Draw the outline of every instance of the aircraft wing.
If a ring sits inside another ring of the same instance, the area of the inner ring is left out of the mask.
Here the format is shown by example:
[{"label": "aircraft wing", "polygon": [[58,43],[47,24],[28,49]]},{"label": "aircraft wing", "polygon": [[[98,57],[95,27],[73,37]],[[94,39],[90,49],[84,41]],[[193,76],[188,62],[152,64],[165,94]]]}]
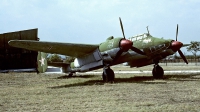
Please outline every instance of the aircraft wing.
[{"label": "aircraft wing", "polygon": [[12,46],[15,47],[22,48],[35,51],[39,51],[48,53],[52,53],[65,55],[75,57],[79,57],[90,53],[97,49],[99,46],[100,45],[83,44],[71,43],[67,43],[51,42],[40,41],[24,40],[11,40],[7,43]]}]

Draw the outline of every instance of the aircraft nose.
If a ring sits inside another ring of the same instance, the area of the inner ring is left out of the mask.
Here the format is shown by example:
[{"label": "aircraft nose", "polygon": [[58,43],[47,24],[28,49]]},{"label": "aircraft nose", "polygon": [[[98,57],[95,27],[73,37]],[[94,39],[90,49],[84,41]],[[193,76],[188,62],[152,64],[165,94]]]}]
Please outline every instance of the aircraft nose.
[{"label": "aircraft nose", "polygon": [[133,42],[129,40],[123,39],[120,41],[120,47],[124,50],[128,50],[132,48]]},{"label": "aircraft nose", "polygon": [[183,43],[182,43],[178,41],[173,41],[171,44],[171,49],[176,52],[177,51],[183,46]]}]

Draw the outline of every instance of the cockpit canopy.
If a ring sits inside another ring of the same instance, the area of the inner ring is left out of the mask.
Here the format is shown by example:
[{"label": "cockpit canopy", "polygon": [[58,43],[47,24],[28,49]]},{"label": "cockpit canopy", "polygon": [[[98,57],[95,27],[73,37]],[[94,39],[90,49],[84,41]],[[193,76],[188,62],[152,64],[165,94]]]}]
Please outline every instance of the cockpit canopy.
[{"label": "cockpit canopy", "polygon": [[134,41],[142,40],[152,35],[148,34],[150,33],[145,33],[143,34],[137,35],[129,38],[129,40]]}]

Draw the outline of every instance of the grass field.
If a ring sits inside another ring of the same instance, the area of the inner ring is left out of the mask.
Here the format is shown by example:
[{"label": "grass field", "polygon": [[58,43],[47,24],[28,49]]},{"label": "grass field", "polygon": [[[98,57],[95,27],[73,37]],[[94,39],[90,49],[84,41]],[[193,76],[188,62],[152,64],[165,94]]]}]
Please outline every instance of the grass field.
[{"label": "grass field", "polygon": [[[54,111],[87,112],[89,111],[94,112],[98,111],[102,112],[107,111],[111,112],[132,111],[159,111],[200,111],[200,73],[184,74],[166,74],[163,80],[154,80],[150,74],[116,74],[115,83],[112,84],[108,83],[103,83],[101,78],[101,74],[94,75],[92,74],[78,74],[72,78],[68,78],[60,74],[47,74],[25,73],[1,73],[0,76],[0,112],[9,111]],[[128,70],[131,68],[118,66],[112,68],[115,70]],[[153,66],[147,66],[147,67],[135,69],[136,70],[151,70]],[[177,70],[181,69],[184,70],[188,69],[188,66],[182,66],[178,68],[170,67]],[[191,68],[188,70],[199,70],[199,66],[189,66]],[[170,70],[166,65],[162,68]]]}]

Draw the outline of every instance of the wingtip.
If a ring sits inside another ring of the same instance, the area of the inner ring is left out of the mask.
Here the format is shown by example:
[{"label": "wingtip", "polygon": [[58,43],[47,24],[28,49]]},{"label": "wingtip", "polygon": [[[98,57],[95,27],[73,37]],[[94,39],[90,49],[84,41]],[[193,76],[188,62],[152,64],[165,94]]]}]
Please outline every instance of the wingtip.
[{"label": "wingtip", "polygon": [[20,41],[18,40],[12,40],[8,41],[8,44],[11,46],[15,47],[16,42]]},{"label": "wingtip", "polygon": [[11,40],[7,42],[9,43],[7,44],[12,45],[13,41],[14,40]]}]

